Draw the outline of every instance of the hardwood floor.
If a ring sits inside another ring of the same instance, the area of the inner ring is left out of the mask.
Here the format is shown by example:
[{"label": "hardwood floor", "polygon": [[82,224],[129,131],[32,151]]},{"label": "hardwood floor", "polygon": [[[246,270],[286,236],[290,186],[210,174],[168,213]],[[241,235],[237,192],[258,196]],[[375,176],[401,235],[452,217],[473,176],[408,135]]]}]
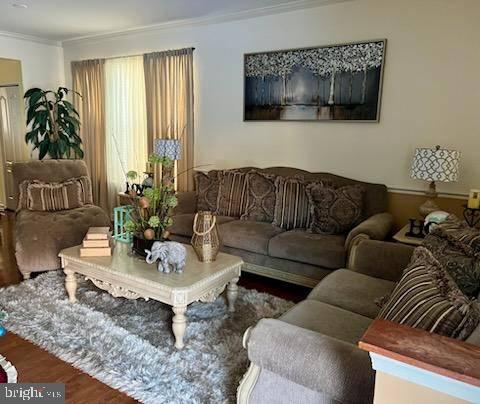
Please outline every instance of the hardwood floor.
[{"label": "hardwood floor", "polygon": [[[66,402],[75,404],[92,403],[132,403],[136,401],[120,392],[111,388],[20,337],[12,333],[8,333],[5,337],[0,338],[0,353],[8,359],[16,368],[19,374],[18,382],[36,382],[43,383],[52,382],[65,383],[66,391]],[[7,211],[6,215],[0,216],[0,288],[21,282],[22,278],[16,264],[14,252],[14,230],[15,214]],[[247,288],[269,293],[279,297],[297,302],[305,298],[308,293],[309,289],[254,275],[243,273],[239,284]]]}]

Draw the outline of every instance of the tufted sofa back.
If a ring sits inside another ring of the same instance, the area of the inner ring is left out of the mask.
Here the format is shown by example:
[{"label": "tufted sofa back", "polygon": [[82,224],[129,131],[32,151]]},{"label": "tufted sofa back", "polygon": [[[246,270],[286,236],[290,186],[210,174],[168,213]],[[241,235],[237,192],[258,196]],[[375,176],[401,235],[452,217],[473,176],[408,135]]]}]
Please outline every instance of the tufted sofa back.
[{"label": "tufted sofa back", "polygon": [[86,163],[82,160],[75,160],[63,159],[61,160],[35,160],[23,162],[14,162],[12,166],[15,195],[15,199],[18,200],[19,184],[25,180],[37,180],[47,182],[62,182],[75,177],[87,176],[89,175]]}]

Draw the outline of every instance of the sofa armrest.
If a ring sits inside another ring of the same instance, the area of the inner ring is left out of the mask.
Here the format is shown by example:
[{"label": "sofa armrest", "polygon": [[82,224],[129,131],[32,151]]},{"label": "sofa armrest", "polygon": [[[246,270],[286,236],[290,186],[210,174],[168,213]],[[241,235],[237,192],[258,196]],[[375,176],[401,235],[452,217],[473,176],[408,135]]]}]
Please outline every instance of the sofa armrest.
[{"label": "sofa armrest", "polygon": [[393,216],[389,213],[384,213],[376,214],[363,221],[350,231],[346,239],[345,246],[347,251],[350,251],[357,240],[363,239],[384,240],[391,232],[393,225]]},{"label": "sofa armrest", "polygon": [[349,262],[349,269],[361,273],[374,277],[396,282],[400,279],[403,271],[409,264],[414,247],[408,245],[397,243],[372,240],[363,240],[352,249]]},{"label": "sofa armrest", "polygon": [[248,332],[247,350],[250,361],[259,367],[267,370],[312,390],[324,393],[339,402],[346,403],[356,403],[360,396],[365,403],[373,401],[374,373],[367,353],[353,345],[307,329],[301,328],[279,320],[271,319],[262,319],[255,327]]},{"label": "sofa armrest", "polygon": [[195,191],[189,191],[185,192],[177,192],[178,205],[175,207],[174,212],[175,215],[180,214],[197,213],[197,196]]}]

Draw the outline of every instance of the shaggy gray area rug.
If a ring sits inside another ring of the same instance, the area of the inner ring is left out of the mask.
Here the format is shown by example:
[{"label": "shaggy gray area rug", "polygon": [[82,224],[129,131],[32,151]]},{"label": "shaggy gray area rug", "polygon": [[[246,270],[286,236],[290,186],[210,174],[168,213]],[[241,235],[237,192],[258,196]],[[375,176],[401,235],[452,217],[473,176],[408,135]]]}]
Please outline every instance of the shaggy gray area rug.
[{"label": "shaggy gray area rug", "polygon": [[40,346],[60,358],[110,386],[146,403],[217,403],[234,402],[238,384],[247,368],[248,360],[241,342],[244,331],[263,317],[277,317],[291,307],[292,303],[264,293],[240,288],[235,313],[229,314],[223,295],[212,303],[192,303],[187,310],[188,323],[185,338],[185,348],[181,351],[175,350],[171,324],[172,312],[170,307],[156,301],[132,300],[116,298],[97,288],[89,281],[80,282],[77,292],[78,304],[72,304],[68,302],[64,286],[64,275],[59,271],[42,274],[35,278],[0,290],[0,306],[9,314],[5,325],[7,329]]}]

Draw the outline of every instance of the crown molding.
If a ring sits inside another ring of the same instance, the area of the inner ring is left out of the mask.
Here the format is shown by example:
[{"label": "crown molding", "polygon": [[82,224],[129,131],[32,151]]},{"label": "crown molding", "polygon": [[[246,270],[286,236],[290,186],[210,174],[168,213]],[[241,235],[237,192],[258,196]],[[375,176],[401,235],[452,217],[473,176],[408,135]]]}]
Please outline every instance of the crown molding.
[{"label": "crown molding", "polygon": [[228,22],[290,12],[299,10],[353,1],[355,0],[299,0],[277,5],[264,7],[214,16],[193,18],[174,21],[148,25],[98,34],[87,35],[66,39],[61,42],[63,46],[87,43],[119,38],[125,36],[172,29],[185,28]]},{"label": "crown molding", "polygon": [[29,35],[12,32],[4,31],[0,31],[0,37],[4,37],[31,42],[39,43],[41,44],[53,46],[62,47],[62,45],[60,41],[51,40],[49,39],[36,36]]}]

